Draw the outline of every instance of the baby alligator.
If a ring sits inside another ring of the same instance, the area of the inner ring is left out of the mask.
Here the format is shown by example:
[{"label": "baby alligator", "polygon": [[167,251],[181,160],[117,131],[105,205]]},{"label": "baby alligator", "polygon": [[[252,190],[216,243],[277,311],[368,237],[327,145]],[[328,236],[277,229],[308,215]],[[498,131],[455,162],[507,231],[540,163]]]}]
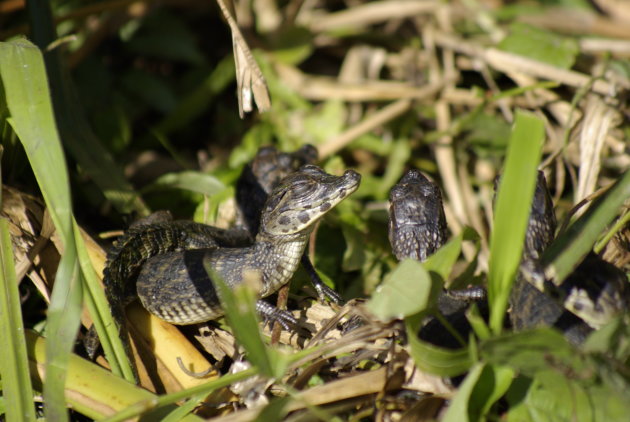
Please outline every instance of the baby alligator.
[{"label": "baby alligator", "polygon": [[603,312],[607,314],[617,314],[626,310],[630,299],[626,276],[622,271],[593,253],[589,254],[558,288],[550,282],[542,281],[550,290],[547,295],[532,284],[532,277],[539,276],[542,272],[538,267],[538,262],[544,251],[553,239],[556,227],[556,221],[553,210],[553,205],[543,172],[539,172],[531,213],[527,229],[520,274],[515,281],[510,298],[511,307],[510,320],[515,331],[541,326],[552,326],[560,330],[572,344],[581,344],[593,329],[587,319],[579,318],[572,310],[577,307],[574,301],[577,296],[582,303],[587,302],[582,308],[590,307],[596,312]]},{"label": "baby alligator", "polygon": [[[254,238],[259,230],[262,209],[268,196],[276,185],[286,176],[306,164],[315,164],[319,154],[314,146],[306,144],[299,149],[291,153],[278,152],[274,147],[269,146],[260,148],[253,160],[245,166],[237,182],[236,191],[236,200],[240,213],[239,222]],[[341,296],[322,281],[306,253],[301,258],[302,265],[309,276],[312,284],[321,300],[328,299],[333,302],[339,304],[343,303]]]},{"label": "baby alligator", "polygon": [[[554,291],[556,297],[551,297],[534,287],[524,274],[537,275],[537,263],[543,252],[553,239],[556,225],[552,202],[546,186],[544,174],[539,172],[526,234],[520,274],[515,282],[510,299],[511,303],[510,320],[515,330],[520,330],[542,325],[555,327],[564,333],[565,337],[574,344],[581,343],[592,330],[588,324],[570,311],[569,300],[578,295],[582,301],[589,300],[594,302],[593,308],[608,306],[615,309],[626,309],[628,301],[628,289],[624,274],[612,265],[602,260],[594,254],[590,254],[562,284],[563,296]],[[395,255],[400,259],[409,257],[420,260],[424,260],[442,246],[445,240],[446,227],[439,188],[429,181],[418,171],[411,169],[390,192],[390,240]],[[455,300],[445,300],[448,296],[443,294],[439,299],[438,308],[461,334],[469,330],[465,316],[461,311],[466,305],[457,294]],[[420,333],[421,337],[433,342],[435,335],[439,344],[448,347],[458,347],[453,338],[445,339],[439,322],[432,320]],[[483,290],[473,290],[467,289],[463,298],[481,298]],[[482,307],[487,304],[480,302]]]},{"label": "baby alligator", "polygon": [[[441,192],[438,186],[430,181],[418,170],[412,169],[407,172],[400,181],[390,190],[389,231],[389,238],[393,253],[400,260],[407,258],[423,261],[445,244],[447,237],[447,226],[443,208]],[[446,290],[439,296],[438,307],[443,314],[449,314],[466,307],[469,300],[480,300],[486,298],[486,290],[480,287],[472,287],[467,289],[455,290]]]},{"label": "baby alligator", "polygon": [[[208,274],[209,270],[217,274],[231,287],[240,284],[248,273],[259,274],[261,281],[260,297],[268,296],[289,281],[297,266],[314,223],[346,197],[357,189],[360,181],[359,173],[349,170],[339,177],[329,175],[314,165],[307,165],[284,179],[272,192],[265,204],[261,218],[260,229],[253,245],[244,247],[224,247],[223,232],[219,231],[219,240],[203,239],[209,244],[201,249],[185,250],[181,248],[151,257],[143,265],[135,283],[137,295],[145,308],[162,319],[177,324],[191,324],[211,320],[223,315],[220,300],[214,285]],[[263,301],[258,301],[257,308],[267,319],[276,320],[286,326],[296,322],[289,313],[280,311]],[[106,290],[115,290],[111,287],[124,282],[131,284],[124,290],[129,292],[134,290],[133,280],[111,280],[106,285]]]}]

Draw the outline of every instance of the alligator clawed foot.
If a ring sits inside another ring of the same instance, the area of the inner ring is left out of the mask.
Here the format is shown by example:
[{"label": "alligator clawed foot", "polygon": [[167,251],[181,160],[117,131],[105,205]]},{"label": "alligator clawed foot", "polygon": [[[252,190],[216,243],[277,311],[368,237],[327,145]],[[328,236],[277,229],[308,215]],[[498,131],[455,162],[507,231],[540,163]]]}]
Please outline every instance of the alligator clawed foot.
[{"label": "alligator clawed foot", "polygon": [[297,327],[298,323],[297,319],[288,311],[279,309],[264,301],[260,300],[256,302],[256,309],[265,324],[271,325],[275,322],[278,322],[286,331],[295,331]]}]

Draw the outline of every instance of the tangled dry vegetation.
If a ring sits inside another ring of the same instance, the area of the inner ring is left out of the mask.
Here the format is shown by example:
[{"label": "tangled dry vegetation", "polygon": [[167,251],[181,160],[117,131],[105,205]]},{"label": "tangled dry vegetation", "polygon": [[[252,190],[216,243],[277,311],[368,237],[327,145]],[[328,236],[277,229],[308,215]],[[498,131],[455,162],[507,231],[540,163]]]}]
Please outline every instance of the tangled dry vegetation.
[{"label": "tangled dry vegetation", "polygon": [[[133,412],[116,416],[121,420],[144,411],[172,419],[204,417],[219,421],[278,420],[373,420],[392,421],[490,419],[533,420],[537,411],[563,418],[604,420],[627,413],[629,376],[626,328],[616,325],[579,353],[557,337],[514,338],[490,337],[489,346],[471,346],[461,351],[469,360],[470,375],[461,385],[438,371],[421,370],[409,347],[404,321],[379,322],[362,304],[397,264],[390,253],[386,229],[387,193],[407,168],[419,168],[441,184],[452,239],[472,228],[479,238],[465,236],[458,259],[445,275],[447,284],[466,275],[465,284],[486,283],[493,218],[493,181],[501,170],[517,110],[526,110],[543,121],[545,138],[540,166],[547,175],[560,222],[568,223],[630,168],[628,91],[630,87],[630,5],[620,1],[510,2],[499,0],[430,1],[424,0],[241,2],[231,11],[231,1],[144,1],[121,0],[84,4],[52,2],[58,40],[47,60],[58,128],[68,157],[74,207],[87,252],[97,274],[102,274],[106,249],[123,228],[122,215],[141,216],[158,209],[169,209],[177,216],[229,227],[233,222],[235,178],[261,145],[273,144],[287,151],[309,142],[318,148],[321,165],[331,174],[352,166],[363,175],[362,188],[313,234],[309,251],[320,272],[349,302],[341,307],[316,302],[312,293],[299,287],[308,276],[299,272],[288,297],[303,328],[299,335],[264,330],[282,353],[259,351],[280,373],[231,382],[229,376],[248,369],[231,329],[222,321],[180,329],[152,317],[136,303],[128,309],[136,347],[142,388],[161,396],[163,401],[72,355],[69,359],[65,395],[76,419],[109,417],[124,409]],[[3,107],[2,217],[8,219],[20,288],[25,325],[39,333],[47,331],[46,312],[64,244],[50,217]],[[595,251],[627,273],[630,269],[629,205],[627,201],[595,245]],[[1,39],[23,33],[40,46],[53,41],[42,27],[30,29],[23,14],[35,21],[46,14],[38,5],[27,11],[20,1],[1,1],[0,10]],[[41,392],[47,366],[43,338],[31,333],[26,336],[35,392]],[[523,357],[529,364],[509,360],[529,341],[541,345],[549,338],[559,342],[557,348]],[[76,82],[78,97],[60,95],[53,56]],[[94,304],[81,310],[81,338],[92,324]],[[339,328],[356,314],[366,323],[342,336]],[[212,380],[223,380],[208,397],[203,387]],[[488,352],[505,351],[505,360],[491,361]],[[608,407],[600,403],[609,393],[620,399]],[[95,364],[108,369],[112,363],[101,355]],[[543,367],[530,368],[534,359]]]}]

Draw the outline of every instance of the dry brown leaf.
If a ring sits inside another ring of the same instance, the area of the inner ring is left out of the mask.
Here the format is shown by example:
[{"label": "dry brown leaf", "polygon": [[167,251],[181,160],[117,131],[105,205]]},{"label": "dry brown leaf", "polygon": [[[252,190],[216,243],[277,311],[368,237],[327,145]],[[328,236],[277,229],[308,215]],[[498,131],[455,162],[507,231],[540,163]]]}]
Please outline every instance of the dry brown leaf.
[{"label": "dry brown leaf", "polygon": [[244,113],[253,111],[252,98],[260,112],[267,111],[271,106],[271,102],[266,82],[261,70],[253,57],[249,48],[234,18],[234,9],[231,0],[216,0],[222,13],[230,28],[232,34],[233,48],[235,64],[237,87],[237,96],[239,104],[239,116],[243,119]]}]

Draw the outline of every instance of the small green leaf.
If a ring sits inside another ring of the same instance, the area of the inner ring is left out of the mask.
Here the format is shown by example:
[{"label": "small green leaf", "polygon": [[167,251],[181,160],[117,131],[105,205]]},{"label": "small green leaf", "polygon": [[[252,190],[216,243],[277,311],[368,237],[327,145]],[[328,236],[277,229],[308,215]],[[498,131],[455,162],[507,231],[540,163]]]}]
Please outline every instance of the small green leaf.
[{"label": "small green leaf", "polygon": [[272,46],[274,58],[283,63],[294,65],[298,65],[311,55],[313,51],[313,34],[305,28],[291,26],[281,30],[275,37],[276,43]]},{"label": "small green leaf", "polygon": [[386,276],[383,282],[372,295],[371,299],[366,303],[366,307],[378,318],[383,321],[389,321],[393,319],[399,319],[416,314],[421,311],[428,308],[431,303],[435,303],[435,299],[443,287],[434,282],[422,264],[412,259],[405,259],[390,273]]},{"label": "small green leaf", "polygon": [[130,40],[124,44],[125,48],[142,55],[177,61],[183,61],[196,64],[204,62],[204,58],[196,44],[196,38],[187,25],[177,17],[163,11],[167,9],[161,9],[147,17],[135,32]]},{"label": "small green leaf", "polygon": [[465,133],[464,138],[480,156],[497,155],[503,155],[510,135],[510,126],[506,121],[497,114],[481,113],[476,113],[464,122],[462,129]]},{"label": "small green leaf", "polygon": [[168,173],[161,176],[144,190],[149,191],[165,188],[173,188],[186,190],[199,193],[208,196],[212,196],[225,190],[225,185],[215,177],[211,175],[196,171],[184,171],[176,173]]},{"label": "small green leaf", "polygon": [[339,134],[343,129],[345,124],[347,111],[343,102],[338,100],[331,100],[326,102],[320,107],[314,108],[304,120],[304,130],[307,135],[306,142],[317,144],[322,142]]},{"label": "small green leaf", "polygon": [[417,335],[417,324],[415,323],[416,317],[405,319],[405,324],[410,351],[410,354],[420,370],[442,376],[456,376],[467,372],[473,363],[469,349],[452,350],[439,347],[419,339]]},{"label": "small green leaf", "polygon": [[555,33],[525,24],[517,22],[510,25],[510,34],[499,43],[499,48],[505,51],[514,53],[556,66],[564,69],[568,69],[572,67],[579,52],[579,48],[577,42],[570,38],[560,36]]}]

